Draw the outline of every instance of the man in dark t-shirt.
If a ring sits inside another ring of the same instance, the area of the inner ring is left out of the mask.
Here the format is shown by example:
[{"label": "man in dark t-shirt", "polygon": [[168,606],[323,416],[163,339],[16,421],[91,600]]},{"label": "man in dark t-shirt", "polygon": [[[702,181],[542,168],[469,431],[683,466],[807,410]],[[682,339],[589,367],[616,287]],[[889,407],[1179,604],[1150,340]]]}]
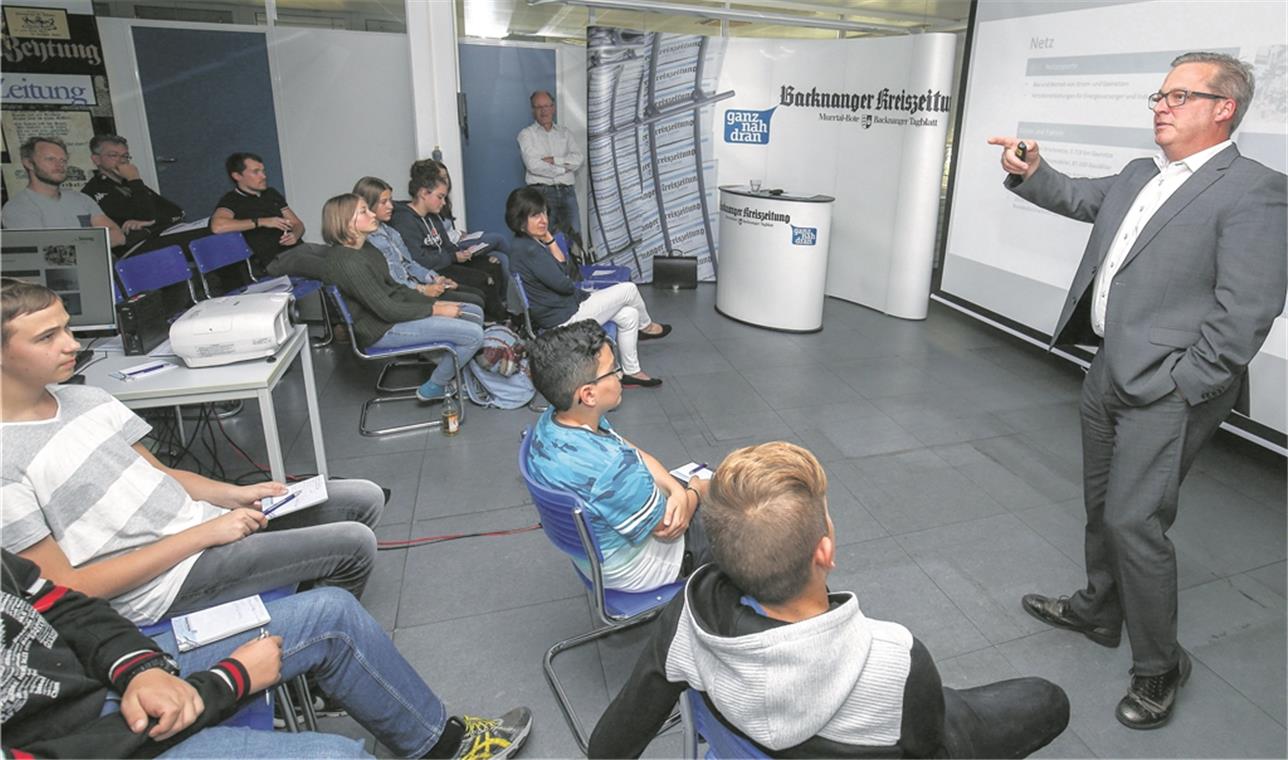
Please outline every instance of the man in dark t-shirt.
[{"label": "man in dark t-shirt", "polygon": [[233,154],[225,161],[225,169],[236,187],[221,197],[211,217],[210,226],[211,233],[242,232],[254,254],[253,262],[261,272],[282,251],[298,245],[304,233],[304,224],[290,208],[282,194],[269,186],[263,161],[258,155],[242,152]]},{"label": "man in dark t-shirt", "polygon": [[119,225],[127,237],[122,250],[143,249],[139,244],[153,238],[159,238],[166,229],[182,221],[184,210],[144,184],[140,177],[138,168],[132,164],[128,143],[124,137],[109,134],[95,136],[90,142],[91,160],[96,168],[94,175],[81,190],[94,199],[104,213]]}]

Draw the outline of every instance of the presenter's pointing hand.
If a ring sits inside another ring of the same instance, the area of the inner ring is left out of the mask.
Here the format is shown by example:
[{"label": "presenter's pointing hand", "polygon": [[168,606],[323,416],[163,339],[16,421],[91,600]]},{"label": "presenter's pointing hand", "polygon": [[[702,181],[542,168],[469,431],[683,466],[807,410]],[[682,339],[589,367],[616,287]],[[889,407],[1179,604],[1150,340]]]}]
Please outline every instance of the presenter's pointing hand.
[{"label": "presenter's pointing hand", "polygon": [[[1040,160],[1037,141],[1031,139],[1023,141],[1015,137],[990,137],[987,142],[992,145],[1004,146],[1001,160],[1002,168],[1009,174],[1016,174],[1027,180],[1036,171],[1040,164]],[[1017,148],[1022,141],[1026,148],[1023,160],[1018,157]]]}]

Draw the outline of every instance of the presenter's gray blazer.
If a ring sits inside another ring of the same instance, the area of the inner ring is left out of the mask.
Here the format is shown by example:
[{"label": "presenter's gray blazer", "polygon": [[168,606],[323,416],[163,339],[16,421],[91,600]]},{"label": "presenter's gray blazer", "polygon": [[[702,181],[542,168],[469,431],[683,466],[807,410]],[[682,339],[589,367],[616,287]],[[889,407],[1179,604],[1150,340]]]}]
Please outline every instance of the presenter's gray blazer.
[{"label": "presenter's gray blazer", "polygon": [[[1175,191],[1146,224],[1111,283],[1102,348],[1114,389],[1127,404],[1147,405],[1178,389],[1191,406],[1215,397],[1240,379],[1247,365],[1262,345],[1275,317],[1283,312],[1288,279],[1288,186],[1285,175],[1242,156],[1233,144],[1210,159]],[[1118,175],[1099,178],[1069,178],[1043,162],[1030,178],[1012,189],[1017,195],[1055,213],[1094,224],[1055,330],[1051,345],[1095,342],[1089,318],[1095,276],[1135,196],[1159,171],[1151,158],[1131,160]]]}]

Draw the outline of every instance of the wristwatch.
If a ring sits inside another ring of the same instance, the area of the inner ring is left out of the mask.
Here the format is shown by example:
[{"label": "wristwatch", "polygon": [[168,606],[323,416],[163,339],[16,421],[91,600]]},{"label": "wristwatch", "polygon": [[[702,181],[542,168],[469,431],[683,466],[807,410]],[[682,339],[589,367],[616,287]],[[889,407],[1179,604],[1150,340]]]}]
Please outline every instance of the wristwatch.
[{"label": "wristwatch", "polygon": [[181,675],[181,670],[176,659],[167,653],[161,652],[158,656],[148,659],[134,668],[132,673],[129,674],[131,679],[148,670],[155,669],[161,669],[172,675],[177,677]]}]

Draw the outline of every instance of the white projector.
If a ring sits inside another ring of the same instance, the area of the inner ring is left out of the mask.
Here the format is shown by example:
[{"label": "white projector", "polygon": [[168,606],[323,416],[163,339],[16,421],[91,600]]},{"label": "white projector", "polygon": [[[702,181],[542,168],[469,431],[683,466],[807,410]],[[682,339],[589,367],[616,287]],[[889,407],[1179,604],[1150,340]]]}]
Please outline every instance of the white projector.
[{"label": "white projector", "polygon": [[289,294],[245,294],[214,298],[199,302],[173,323],[170,329],[170,340],[173,351],[190,367],[216,366],[271,356],[285,343],[291,331],[289,312],[293,296]]}]

